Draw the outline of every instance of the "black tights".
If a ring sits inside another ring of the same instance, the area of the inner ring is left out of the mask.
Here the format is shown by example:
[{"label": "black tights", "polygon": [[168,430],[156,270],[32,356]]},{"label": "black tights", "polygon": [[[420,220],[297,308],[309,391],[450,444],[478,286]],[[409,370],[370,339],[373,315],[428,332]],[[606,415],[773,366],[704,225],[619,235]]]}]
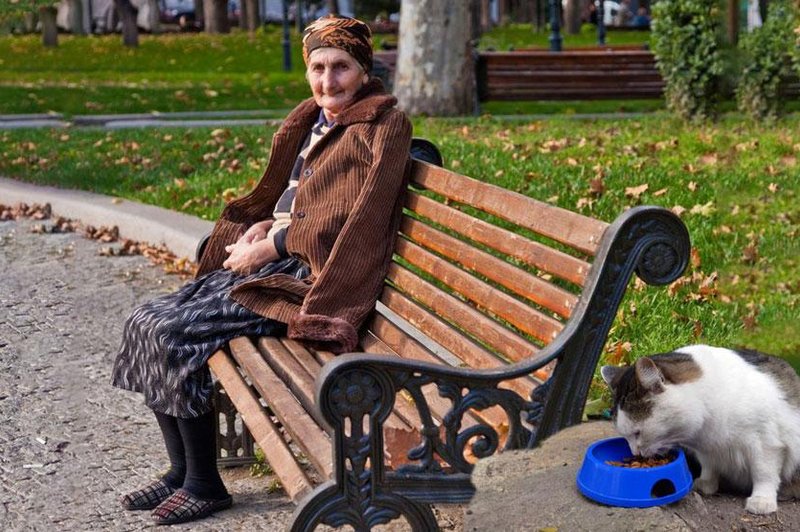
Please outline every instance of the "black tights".
[{"label": "black tights", "polygon": [[216,439],[213,412],[194,418],[179,418],[156,412],[156,417],[164,439],[170,462],[170,469],[161,479],[173,489],[181,488],[202,499],[222,499],[229,495],[219,475],[216,463]]}]

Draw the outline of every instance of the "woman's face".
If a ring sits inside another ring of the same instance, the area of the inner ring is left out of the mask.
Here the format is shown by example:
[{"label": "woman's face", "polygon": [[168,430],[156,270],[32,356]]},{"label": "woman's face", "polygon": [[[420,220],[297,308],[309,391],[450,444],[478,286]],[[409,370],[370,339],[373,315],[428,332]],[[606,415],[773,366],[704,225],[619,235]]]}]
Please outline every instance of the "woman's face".
[{"label": "woman's face", "polygon": [[327,47],[316,49],[310,54],[307,69],[307,76],[316,104],[322,108],[328,120],[332,119],[352,103],[356,93],[368,79],[368,75],[364,71],[360,64],[348,53],[340,49]]}]

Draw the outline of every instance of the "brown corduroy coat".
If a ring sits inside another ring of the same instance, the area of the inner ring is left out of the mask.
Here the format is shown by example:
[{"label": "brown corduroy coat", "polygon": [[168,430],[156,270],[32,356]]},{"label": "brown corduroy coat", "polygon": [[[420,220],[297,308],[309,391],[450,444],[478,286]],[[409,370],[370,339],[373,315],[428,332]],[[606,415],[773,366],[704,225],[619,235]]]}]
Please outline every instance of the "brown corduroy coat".
[{"label": "brown corduroy coat", "polygon": [[[233,299],[259,314],[288,324],[288,335],[309,345],[339,353],[355,350],[358,342],[358,329],[372,310],[381,290],[393,250],[410,169],[411,125],[405,115],[394,107],[397,99],[385,93],[379,81],[373,80],[363,87],[353,104],[338,115],[334,126],[309,152],[304,162],[294,205],[294,212],[286,243],[288,253],[310,265],[311,275],[303,281],[281,274],[243,284],[231,291]],[[211,235],[199,267],[198,276],[220,268],[227,255],[223,248],[234,241],[252,224],[271,217],[274,206],[286,187],[301,144],[319,116],[320,108],[309,98],[293,110],[273,137],[270,159],[262,178],[251,193],[230,203],[224,210]]]}]

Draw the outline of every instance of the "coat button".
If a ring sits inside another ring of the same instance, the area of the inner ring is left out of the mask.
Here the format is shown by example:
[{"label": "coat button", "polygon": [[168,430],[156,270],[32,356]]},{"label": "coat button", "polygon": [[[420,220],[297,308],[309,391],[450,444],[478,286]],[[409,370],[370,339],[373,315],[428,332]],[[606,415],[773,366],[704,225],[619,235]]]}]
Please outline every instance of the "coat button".
[{"label": "coat button", "polygon": [[313,170],[311,168],[307,168],[304,172],[303,175],[306,177],[308,177],[312,175],[313,174]]},{"label": "coat button", "polygon": [[299,211],[295,213],[295,217],[298,218],[304,218],[306,214],[302,211]]}]

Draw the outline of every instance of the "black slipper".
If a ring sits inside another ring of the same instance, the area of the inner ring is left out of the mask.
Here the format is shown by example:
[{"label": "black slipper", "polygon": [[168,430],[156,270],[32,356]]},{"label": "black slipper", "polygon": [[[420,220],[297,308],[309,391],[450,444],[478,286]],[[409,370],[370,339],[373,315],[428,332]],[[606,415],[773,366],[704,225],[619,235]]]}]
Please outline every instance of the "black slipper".
[{"label": "black slipper", "polygon": [[203,500],[195,496],[183,489],[179,489],[170,497],[162,503],[153,511],[152,516],[155,523],[159,525],[168,525],[187,522],[207,517],[216,511],[228,508],[232,505],[232,497],[229,495],[222,499]]},{"label": "black slipper", "polygon": [[155,508],[170,497],[176,491],[170,487],[162,480],[156,480],[147,486],[139,490],[127,494],[122,497],[121,502],[122,506],[128,510],[151,510]]}]

